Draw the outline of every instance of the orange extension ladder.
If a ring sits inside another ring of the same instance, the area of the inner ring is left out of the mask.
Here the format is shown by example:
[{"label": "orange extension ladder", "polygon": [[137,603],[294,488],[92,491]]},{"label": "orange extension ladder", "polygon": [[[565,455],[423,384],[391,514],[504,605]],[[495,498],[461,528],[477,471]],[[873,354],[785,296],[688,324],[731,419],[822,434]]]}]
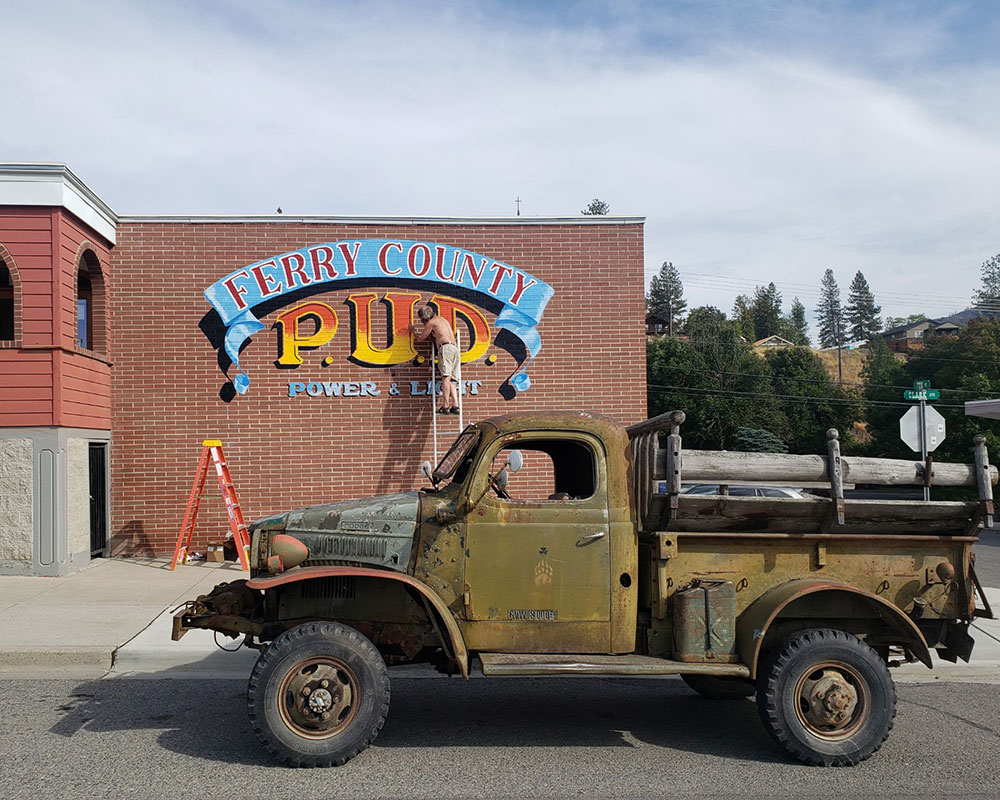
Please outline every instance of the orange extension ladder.
[{"label": "orange extension ladder", "polygon": [[209,461],[213,462],[225,503],[234,540],[242,568],[248,571],[249,535],[237,497],[234,484],[222,450],[222,442],[218,440],[204,440],[202,452],[170,567],[173,571],[178,563],[186,563],[189,554],[199,508],[208,472]]}]

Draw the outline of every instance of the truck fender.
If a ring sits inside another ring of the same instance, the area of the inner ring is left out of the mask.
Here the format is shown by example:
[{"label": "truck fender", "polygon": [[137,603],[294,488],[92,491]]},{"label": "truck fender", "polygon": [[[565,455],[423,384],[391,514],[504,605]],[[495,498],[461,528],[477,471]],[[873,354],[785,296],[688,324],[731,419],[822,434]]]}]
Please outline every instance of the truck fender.
[{"label": "truck fender", "polygon": [[756,678],[758,662],[764,640],[772,624],[791,603],[803,597],[817,593],[846,594],[863,599],[872,612],[872,616],[881,619],[899,636],[900,641],[928,668],[932,668],[932,661],[927,643],[916,624],[897,607],[881,597],[849,585],[825,581],[806,579],[796,579],[772,588],[751,604],[740,616],[737,622],[736,640],[737,650],[742,661],[749,667],[752,678]]},{"label": "truck fender", "polygon": [[468,653],[461,631],[450,610],[438,594],[424,583],[406,574],[362,567],[338,566],[306,567],[278,575],[255,578],[246,582],[247,587],[254,590],[267,590],[296,582],[328,577],[362,577],[401,582],[409,586],[426,598],[440,618],[444,626],[444,633],[450,641],[451,647],[463,678],[469,678]]}]

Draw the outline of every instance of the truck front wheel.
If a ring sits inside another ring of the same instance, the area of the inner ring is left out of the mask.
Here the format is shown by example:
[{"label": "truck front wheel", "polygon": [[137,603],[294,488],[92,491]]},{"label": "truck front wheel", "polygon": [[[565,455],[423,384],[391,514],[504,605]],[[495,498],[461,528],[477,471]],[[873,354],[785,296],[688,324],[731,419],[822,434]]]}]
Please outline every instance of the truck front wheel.
[{"label": "truck front wheel", "polygon": [[759,671],[757,701],[760,716],[770,736],[791,755],[806,764],[828,766],[854,765],[868,758],[882,745],[892,728],[896,711],[895,688],[885,663],[871,647],[854,636],[838,630],[815,629],[798,632],[784,640],[770,655]]},{"label": "truck front wheel", "polygon": [[332,622],[318,622],[301,625],[278,636],[260,656],[251,674],[248,687],[248,706],[251,725],[264,746],[284,763],[305,767],[341,765],[371,744],[381,729],[388,711],[390,695],[388,674],[382,656],[370,641],[352,628]]}]

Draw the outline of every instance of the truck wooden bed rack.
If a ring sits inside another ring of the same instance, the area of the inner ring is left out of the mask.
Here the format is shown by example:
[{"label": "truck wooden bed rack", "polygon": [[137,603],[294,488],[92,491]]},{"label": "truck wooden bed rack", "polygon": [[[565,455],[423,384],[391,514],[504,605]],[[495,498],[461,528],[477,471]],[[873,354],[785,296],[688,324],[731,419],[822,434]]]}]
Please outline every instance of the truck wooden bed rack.
[{"label": "truck wooden bed rack", "polygon": [[[981,525],[992,527],[994,514],[993,487],[998,481],[998,470],[990,464],[983,436],[974,437],[974,464],[841,456],[838,431],[827,430],[827,456],[696,450],[682,451],[680,428],[686,417],[682,411],[672,411],[628,427],[640,529],[648,531],[732,532],[745,531],[797,534],[817,533],[904,534],[915,530],[930,535],[974,535]],[[977,487],[979,502],[903,500],[857,500],[844,498],[844,484]],[[763,484],[778,486],[828,485],[830,497],[784,498],[681,494],[682,481],[724,485]],[[668,431],[661,446],[660,431]]]}]

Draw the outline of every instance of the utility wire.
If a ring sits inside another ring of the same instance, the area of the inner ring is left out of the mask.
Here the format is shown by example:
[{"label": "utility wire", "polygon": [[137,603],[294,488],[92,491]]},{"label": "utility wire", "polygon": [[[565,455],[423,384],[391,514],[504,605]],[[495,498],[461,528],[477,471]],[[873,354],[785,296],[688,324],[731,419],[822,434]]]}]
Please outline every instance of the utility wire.
[{"label": "utility wire", "polygon": [[[899,407],[913,407],[913,403],[902,401],[883,401],[860,399],[855,400],[850,399],[778,394],[766,392],[750,392],[731,390],[701,389],[702,388],[647,384],[647,390],[666,394],[674,391],[696,393],[714,394],[732,396],[742,396],[817,402],[868,406]],[[934,408],[957,409],[965,409],[964,405],[934,403]]]},{"label": "utility wire", "polygon": [[[814,296],[822,296],[822,290],[811,284],[804,284],[789,282],[777,282],[760,278],[748,278],[697,273],[679,270],[683,282],[696,281],[731,289],[734,284],[766,288],[773,282],[778,290],[784,289],[790,294],[808,294]],[[870,287],[873,296],[889,298],[899,301],[907,300],[931,302],[956,301],[969,305],[972,298],[965,296],[931,295],[911,292],[883,291]]]},{"label": "utility wire", "polygon": [[[974,363],[993,364],[1000,372],[1000,361],[992,359],[944,358],[923,355],[920,350],[911,353],[906,362],[899,361],[900,364],[909,363],[913,361],[932,361],[948,363]],[[684,341],[695,342],[712,342],[729,344],[731,340],[713,336],[699,336],[695,338],[685,338]],[[796,345],[796,347],[804,347],[814,353],[821,352],[833,352],[837,350],[836,346],[817,350],[808,345]],[[843,352],[852,352],[852,349],[844,347]],[[727,318],[725,322],[734,322]],[[747,346],[753,345],[751,342],[747,342]]]},{"label": "utility wire", "polygon": [[[840,382],[830,378],[825,380],[819,379],[788,377],[777,375],[763,375],[752,373],[724,371],[720,370],[704,369],[667,365],[664,369],[707,374],[746,377],[777,381],[795,381],[805,383],[812,383],[824,385],[911,390],[913,386],[849,382]],[[950,389],[942,388],[937,391],[967,395],[980,393],[957,389]]]}]

